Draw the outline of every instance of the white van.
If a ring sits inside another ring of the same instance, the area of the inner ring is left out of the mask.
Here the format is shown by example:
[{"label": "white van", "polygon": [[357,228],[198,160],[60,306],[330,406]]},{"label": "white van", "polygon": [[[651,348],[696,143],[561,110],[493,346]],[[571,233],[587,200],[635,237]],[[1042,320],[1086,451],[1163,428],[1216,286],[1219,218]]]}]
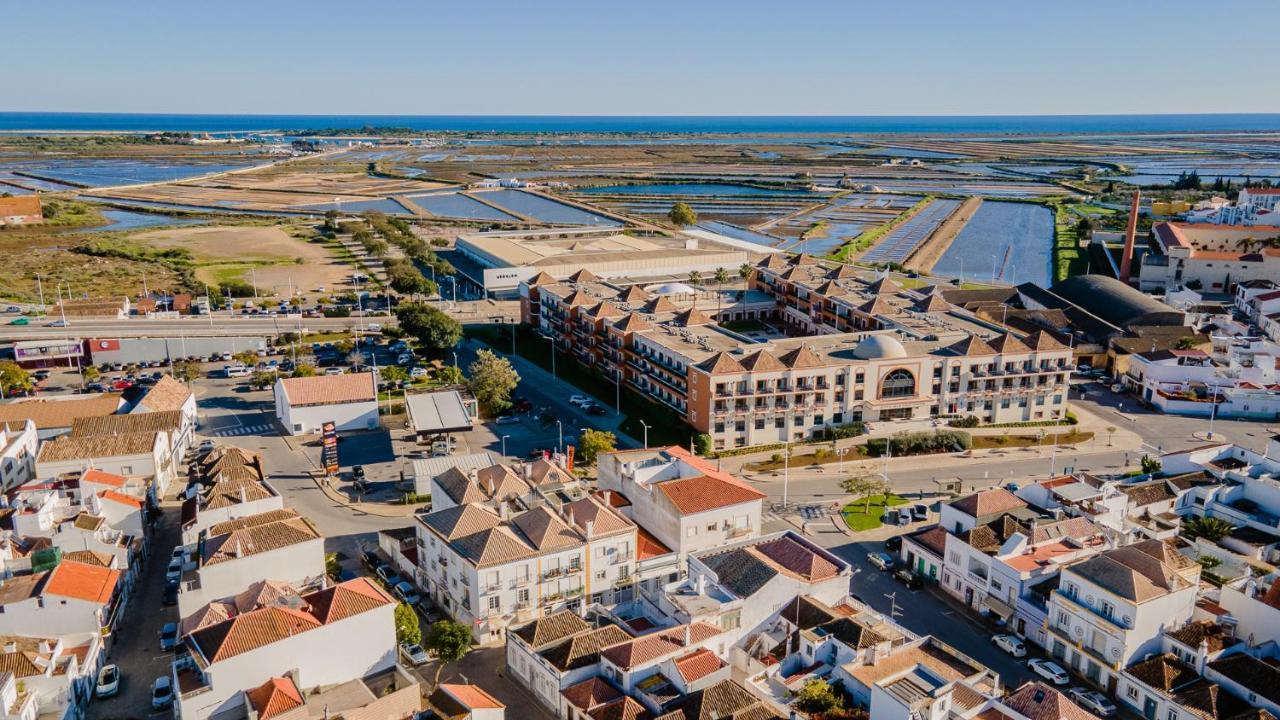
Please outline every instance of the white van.
[{"label": "white van", "polygon": [[248,377],[252,373],[245,365],[237,363],[238,364],[227,365],[223,368],[225,376],[229,378]]}]

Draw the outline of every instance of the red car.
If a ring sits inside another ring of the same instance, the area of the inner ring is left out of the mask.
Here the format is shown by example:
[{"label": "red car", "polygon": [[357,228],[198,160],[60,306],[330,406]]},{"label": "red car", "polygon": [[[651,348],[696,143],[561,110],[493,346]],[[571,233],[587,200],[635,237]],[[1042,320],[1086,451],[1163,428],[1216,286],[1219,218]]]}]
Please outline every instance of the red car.
[{"label": "red car", "polygon": [[111,388],[117,390],[125,390],[133,387],[134,383],[128,380],[120,379],[111,383]]}]

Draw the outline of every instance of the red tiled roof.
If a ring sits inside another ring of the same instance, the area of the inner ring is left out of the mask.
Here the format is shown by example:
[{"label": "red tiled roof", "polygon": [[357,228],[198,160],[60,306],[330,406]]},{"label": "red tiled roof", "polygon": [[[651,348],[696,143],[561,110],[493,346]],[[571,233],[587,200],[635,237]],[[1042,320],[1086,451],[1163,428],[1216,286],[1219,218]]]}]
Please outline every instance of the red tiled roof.
[{"label": "red tiled roof", "polygon": [[320,375],[308,377],[286,378],[281,381],[283,390],[289,403],[292,407],[327,405],[356,402],[374,401],[376,397],[373,377],[373,373],[349,373],[338,375]]},{"label": "red tiled roof", "polygon": [[974,517],[980,517],[1024,507],[1028,504],[1004,488],[994,488],[963,497],[951,503],[952,507]]},{"label": "red tiled roof", "polygon": [[627,695],[598,708],[588,714],[594,720],[650,720],[652,714],[642,705]]},{"label": "red tiled roof", "polygon": [[807,580],[816,581],[833,577],[838,574],[838,568],[828,560],[790,537],[784,536],[777,539],[755,545],[755,549],[783,568],[802,577]]},{"label": "red tiled roof", "polygon": [[108,500],[140,510],[142,509],[144,504],[140,499],[111,490],[98,492],[98,497],[104,500]]},{"label": "red tiled roof", "polygon": [[258,713],[258,720],[266,720],[299,707],[304,704],[300,693],[290,678],[284,677],[273,677],[261,686],[250,690],[246,693],[250,702]]},{"label": "red tiled roof", "polygon": [[83,482],[120,488],[124,487],[127,479],[123,476],[107,472],[94,468],[90,468],[81,475],[81,482]]},{"label": "red tiled roof", "polygon": [[657,485],[680,512],[686,514],[697,513],[763,499],[764,493],[748,487],[726,482],[718,478],[705,475],[662,482]]},{"label": "red tiled roof", "polygon": [[565,689],[561,694],[573,706],[589,712],[600,706],[622,697],[621,692],[602,677],[596,676]]},{"label": "red tiled roof", "polygon": [[[601,655],[620,668],[629,669],[645,664],[663,656],[673,653],[686,645],[684,635],[686,626],[682,625],[615,645],[602,651]],[[689,644],[697,644],[717,635],[722,631],[718,628],[703,622],[696,622],[689,626]]]},{"label": "red tiled roof", "polygon": [[502,709],[506,706],[500,702],[476,685],[456,684],[441,684],[440,688],[471,709]]},{"label": "red tiled roof", "polygon": [[641,526],[637,525],[637,558],[640,560],[646,560],[673,552],[654,536]]},{"label": "red tiled roof", "polygon": [[687,655],[675,659],[674,663],[677,670],[687,683],[692,683],[715,672],[724,666],[724,662],[710,650],[703,648]]},{"label": "red tiled roof", "polygon": [[120,575],[121,571],[73,561],[64,560],[51,572],[44,588],[44,593],[83,600],[100,604],[105,604],[110,601]]}]

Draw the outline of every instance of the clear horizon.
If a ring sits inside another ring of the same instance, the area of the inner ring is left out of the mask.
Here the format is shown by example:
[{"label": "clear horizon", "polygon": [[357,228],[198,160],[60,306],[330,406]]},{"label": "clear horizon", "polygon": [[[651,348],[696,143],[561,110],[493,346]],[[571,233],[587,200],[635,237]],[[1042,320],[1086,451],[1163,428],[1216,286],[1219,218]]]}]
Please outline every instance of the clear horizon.
[{"label": "clear horizon", "polygon": [[1211,6],[1232,29],[1222,33],[1188,20],[1206,12],[1203,2],[1173,0],[1159,5],[1082,0],[1068,6],[993,0],[974,5],[925,0],[911,4],[803,2],[779,6],[757,0],[687,4],[658,0],[639,6],[602,7],[579,0],[485,6],[408,4],[370,10],[326,0],[263,3],[229,0],[215,11],[151,0],[109,6],[81,0],[64,5],[19,4],[6,10],[7,24],[25,31],[7,36],[0,59],[7,72],[6,105],[46,112],[157,114],[624,117],[943,117],[1240,114],[1280,114],[1280,87],[1241,69],[1240,48],[1269,48],[1280,19],[1280,4],[1258,0],[1233,0]]}]

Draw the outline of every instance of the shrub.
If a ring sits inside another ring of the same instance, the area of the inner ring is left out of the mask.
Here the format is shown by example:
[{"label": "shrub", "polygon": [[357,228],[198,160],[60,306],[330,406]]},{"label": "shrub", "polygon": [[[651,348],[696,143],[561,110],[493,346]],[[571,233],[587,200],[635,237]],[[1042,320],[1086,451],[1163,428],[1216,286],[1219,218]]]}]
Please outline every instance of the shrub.
[{"label": "shrub", "polygon": [[976,415],[969,415],[950,420],[947,426],[959,428],[973,428],[979,426],[981,421]]},{"label": "shrub", "polygon": [[901,433],[888,439],[880,438],[869,440],[866,445],[868,456],[879,457],[884,455],[888,443],[893,456],[903,456],[952,452],[968,449],[972,444],[971,436],[965,432],[953,430],[941,430],[930,432]]}]

